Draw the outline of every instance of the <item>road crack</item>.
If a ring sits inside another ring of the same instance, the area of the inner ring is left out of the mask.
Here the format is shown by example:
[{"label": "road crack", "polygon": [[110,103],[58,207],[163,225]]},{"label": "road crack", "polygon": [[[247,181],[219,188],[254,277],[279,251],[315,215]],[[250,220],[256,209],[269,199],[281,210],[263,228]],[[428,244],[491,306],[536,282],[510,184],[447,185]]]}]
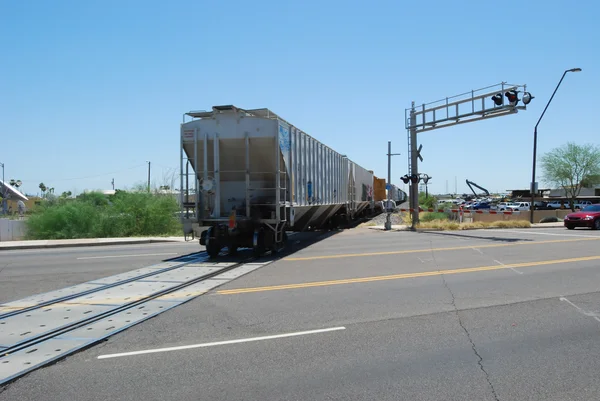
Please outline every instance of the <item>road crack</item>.
[{"label": "road crack", "polygon": [[[465,333],[473,351],[478,360],[477,362],[479,367],[483,373],[493,396],[496,401],[500,401],[495,389],[491,381],[491,379],[483,364],[483,359],[477,349],[475,344],[460,315],[458,308],[457,308],[455,295],[449,286],[445,278],[445,274],[441,274],[440,278],[441,277],[444,286],[448,291],[451,297],[451,304],[453,307],[458,320],[458,323]],[[433,247],[431,241],[430,242],[431,252],[433,260],[437,269],[441,273],[441,271],[434,254]]]},{"label": "road crack", "polygon": [[4,266],[3,265],[0,269],[0,273],[3,273],[1,272],[13,263],[11,262],[6,263]]}]

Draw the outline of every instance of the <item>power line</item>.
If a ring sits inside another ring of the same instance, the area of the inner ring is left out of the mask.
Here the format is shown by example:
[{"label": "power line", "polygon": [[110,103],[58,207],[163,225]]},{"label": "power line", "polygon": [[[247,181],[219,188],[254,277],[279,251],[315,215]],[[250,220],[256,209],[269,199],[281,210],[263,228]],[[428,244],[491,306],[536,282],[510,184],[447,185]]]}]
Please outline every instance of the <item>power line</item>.
[{"label": "power line", "polygon": [[[121,172],[130,170],[141,167],[141,166],[145,166],[145,164],[142,164],[123,169],[117,171],[109,172],[97,175],[92,176],[80,177],[76,178],[58,179],[53,179],[50,181],[55,182],[70,181],[86,179],[92,178],[96,178],[108,175],[119,173]],[[24,179],[21,181],[37,181],[40,179]],[[39,180],[42,181],[44,180]]]}]

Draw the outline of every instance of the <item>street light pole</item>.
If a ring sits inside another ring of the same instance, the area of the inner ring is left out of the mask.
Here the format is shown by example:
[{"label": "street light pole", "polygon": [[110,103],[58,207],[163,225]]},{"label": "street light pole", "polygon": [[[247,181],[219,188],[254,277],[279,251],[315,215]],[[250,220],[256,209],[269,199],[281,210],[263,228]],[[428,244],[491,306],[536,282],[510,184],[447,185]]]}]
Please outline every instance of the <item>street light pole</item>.
[{"label": "street light pole", "polygon": [[148,178],[147,187],[147,191],[150,192],[150,178],[151,166],[151,162],[149,161],[147,161],[148,165]]},{"label": "street light pole", "polygon": [[537,142],[537,128],[553,98],[567,73],[570,72],[580,72],[582,68],[574,68],[565,71],[562,76],[559,82],[536,124],[534,130],[533,158],[532,174],[532,178],[530,190],[531,194],[530,213],[530,223],[534,223],[534,207],[536,187],[535,185],[536,173],[536,164]]}]

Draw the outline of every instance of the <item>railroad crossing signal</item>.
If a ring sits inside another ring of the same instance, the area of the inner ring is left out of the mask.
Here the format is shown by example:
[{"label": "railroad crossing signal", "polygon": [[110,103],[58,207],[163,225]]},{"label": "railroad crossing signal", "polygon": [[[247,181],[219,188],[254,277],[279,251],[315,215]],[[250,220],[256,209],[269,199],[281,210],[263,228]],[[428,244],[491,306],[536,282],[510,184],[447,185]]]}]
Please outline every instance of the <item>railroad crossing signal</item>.
[{"label": "railroad crossing signal", "polygon": [[512,106],[516,106],[516,105],[519,101],[518,95],[516,90],[506,91],[505,95],[509,101],[509,104]]},{"label": "railroad crossing signal", "polygon": [[501,106],[503,103],[503,98],[501,93],[498,93],[491,98],[496,106]]},{"label": "railroad crossing signal", "polygon": [[[516,90],[506,91],[505,96],[507,97],[510,106],[515,106],[519,103],[518,92],[520,92]],[[496,106],[503,106],[503,98],[501,93],[498,93],[491,97],[492,100]],[[528,92],[524,92],[523,96],[522,101],[524,105],[528,105],[534,97]]]},{"label": "railroad crossing signal", "polygon": [[[410,108],[405,109],[405,127],[408,131],[409,163],[409,170],[411,177],[407,175],[401,179],[406,183],[411,183],[409,190],[410,206],[413,210],[412,217],[412,229],[419,223],[418,202],[418,187],[419,177],[415,179],[412,175],[418,174],[418,162],[424,160],[420,154],[423,146],[417,146],[417,134],[465,123],[515,114],[522,110],[526,110],[533,97],[526,89],[526,85],[515,85],[502,82],[499,84],[486,87],[418,106],[413,101]],[[523,105],[518,105],[520,100],[518,96],[520,91],[523,95]],[[506,96],[508,103],[503,100]]]},{"label": "railroad crossing signal", "polygon": [[534,97],[529,92],[525,92],[522,100],[525,105],[529,104]]},{"label": "railroad crossing signal", "polygon": [[423,157],[421,156],[422,144],[421,144],[417,150],[417,157],[421,160],[419,161],[423,162]]}]

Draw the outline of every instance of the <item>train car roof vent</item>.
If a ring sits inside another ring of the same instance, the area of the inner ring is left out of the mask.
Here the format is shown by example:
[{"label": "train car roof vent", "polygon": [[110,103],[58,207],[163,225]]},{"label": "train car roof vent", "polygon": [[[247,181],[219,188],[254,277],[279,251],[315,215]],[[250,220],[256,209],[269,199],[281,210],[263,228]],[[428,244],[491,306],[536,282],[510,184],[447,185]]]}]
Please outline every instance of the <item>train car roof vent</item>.
[{"label": "train car roof vent", "polygon": [[213,106],[213,110],[216,111],[230,111],[237,112],[238,109],[235,106],[231,105],[222,105],[220,106]]}]

